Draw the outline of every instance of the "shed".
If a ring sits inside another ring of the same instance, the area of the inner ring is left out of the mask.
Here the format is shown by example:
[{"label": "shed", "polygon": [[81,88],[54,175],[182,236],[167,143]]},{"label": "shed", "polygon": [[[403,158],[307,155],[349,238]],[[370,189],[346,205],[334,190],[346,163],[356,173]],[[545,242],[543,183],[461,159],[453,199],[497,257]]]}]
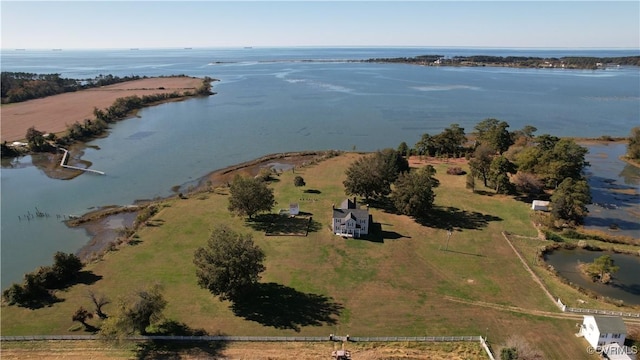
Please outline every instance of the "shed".
[{"label": "shed", "polygon": [[289,214],[293,216],[294,215],[298,215],[300,210],[299,209],[299,204],[297,203],[290,203],[289,208]]},{"label": "shed", "polygon": [[550,203],[549,201],[535,200],[532,203],[532,210],[543,211],[549,211],[549,207]]}]

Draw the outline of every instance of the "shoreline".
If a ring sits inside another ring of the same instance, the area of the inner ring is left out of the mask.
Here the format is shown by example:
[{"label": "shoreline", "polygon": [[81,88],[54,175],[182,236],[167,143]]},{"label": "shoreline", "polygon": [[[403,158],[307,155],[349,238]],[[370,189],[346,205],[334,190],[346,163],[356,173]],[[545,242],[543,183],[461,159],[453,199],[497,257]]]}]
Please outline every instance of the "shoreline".
[{"label": "shoreline", "polygon": [[183,185],[173,189],[175,194],[155,200],[136,200],[132,205],[114,206],[105,206],[86,213],[77,218],[64,221],[69,228],[83,228],[92,239],[75,252],[82,260],[87,262],[96,260],[112,247],[117,247],[120,242],[128,241],[122,237],[130,238],[140,226],[145,225],[136,223],[137,217],[140,212],[148,207],[176,198],[193,196],[199,193],[213,191],[217,188],[224,187],[238,174],[256,176],[262,168],[288,167],[304,166],[313,162],[322,160],[340,153],[334,150],[320,150],[316,151],[301,151],[269,154],[255,159],[211,171],[196,180],[197,186],[184,194],[180,192]]}]

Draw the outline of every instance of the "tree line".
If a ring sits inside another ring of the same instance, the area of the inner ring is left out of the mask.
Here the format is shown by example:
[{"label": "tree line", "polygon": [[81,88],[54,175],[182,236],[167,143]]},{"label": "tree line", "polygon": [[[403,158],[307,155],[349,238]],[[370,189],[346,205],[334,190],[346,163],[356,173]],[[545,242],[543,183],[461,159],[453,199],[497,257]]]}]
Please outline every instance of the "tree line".
[{"label": "tree line", "polygon": [[[581,224],[587,213],[586,205],[591,202],[590,190],[582,170],[589,165],[585,160],[587,149],[579,145],[572,139],[560,138],[546,134],[535,137],[536,128],[529,125],[520,130],[510,131],[508,122],[490,118],[479,122],[468,137],[464,129],[457,124],[453,124],[438,134],[422,134],[418,142],[411,148],[403,141],[396,150],[386,149],[354,161],[346,171],[347,178],[344,183],[346,193],[361,196],[367,200],[384,201],[389,200],[397,212],[419,218],[428,216],[435,197],[433,190],[440,183],[434,178],[435,170],[430,165],[420,170],[410,170],[404,157],[412,155],[434,157],[467,157],[470,171],[467,175],[466,187],[475,192],[482,186],[493,189],[496,193],[524,196],[529,199],[544,198],[550,198],[552,205],[551,212],[554,219],[561,223],[572,225]],[[461,169],[450,169],[449,173],[462,174]]]},{"label": "tree line", "polygon": [[[211,82],[215,80],[209,77],[205,77],[201,85],[192,92],[187,91],[182,94],[177,92],[152,94],[140,96],[134,95],[116,99],[112,105],[104,109],[93,108],[94,119],[86,119],[82,122],[77,121],[67,127],[66,133],[58,137],[54,134],[46,134],[34,127],[30,127],[26,132],[25,137],[30,151],[37,152],[51,151],[57,146],[66,146],[77,141],[85,141],[100,135],[106,131],[109,125],[128,116],[131,112],[152,104],[166,100],[180,98],[184,96],[202,96],[211,95]],[[19,155],[19,151],[9,146],[5,141],[0,146],[2,157],[13,157]]]},{"label": "tree line", "polygon": [[518,67],[528,68],[547,67],[551,66],[578,69],[597,69],[600,63],[603,66],[610,65],[633,66],[640,66],[640,56],[608,57],[583,57],[571,56],[556,58],[558,57],[549,57],[501,56],[480,55],[466,56],[455,56],[448,58],[442,55],[422,55],[413,57],[381,58],[373,58],[364,61],[367,62],[401,63],[425,65],[435,64],[449,66],[457,66],[465,64],[484,65],[492,65]]},{"label": "tree line", "polygon": [[2,103],[14,103],[69,92],[74,92],[79,90],[104,86],[144,78],[139,76],[127,76],[121,77],[110,75],[100,75],[94,78],[80,79],[64,78],[57,74],[39,74],[23,72],[1,72],[0,76],[1,98]]}]

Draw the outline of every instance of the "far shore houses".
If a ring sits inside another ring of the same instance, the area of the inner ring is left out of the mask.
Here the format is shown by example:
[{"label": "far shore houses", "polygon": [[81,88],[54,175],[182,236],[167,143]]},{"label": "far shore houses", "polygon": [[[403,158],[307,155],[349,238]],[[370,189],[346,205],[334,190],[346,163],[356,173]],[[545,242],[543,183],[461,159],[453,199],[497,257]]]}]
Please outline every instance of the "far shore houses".
[{"label": "far shore houses", "polygon": [[368,207],[365,209],[358,208],[355,196],[353,200],[345,199],[341,204],[339,208],[333,206],[332,227],[334,234],[344,236],[357,238],[363,235],[367,235],[369,232],[369,225],[371,222],[371,216]]}]

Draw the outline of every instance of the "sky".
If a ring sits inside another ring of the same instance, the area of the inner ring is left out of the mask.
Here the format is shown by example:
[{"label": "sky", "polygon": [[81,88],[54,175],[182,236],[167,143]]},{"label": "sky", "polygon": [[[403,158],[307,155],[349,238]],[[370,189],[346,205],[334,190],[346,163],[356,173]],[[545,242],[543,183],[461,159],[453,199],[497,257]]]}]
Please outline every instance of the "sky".
[{"label": "sky", "polygon": [[6,49],[96,49],[213,47],[345,46],[489,47],[544,48],[640,48],[640,1],[359,1],[93,1],[10,1],[0,0],[1,48]]}]

